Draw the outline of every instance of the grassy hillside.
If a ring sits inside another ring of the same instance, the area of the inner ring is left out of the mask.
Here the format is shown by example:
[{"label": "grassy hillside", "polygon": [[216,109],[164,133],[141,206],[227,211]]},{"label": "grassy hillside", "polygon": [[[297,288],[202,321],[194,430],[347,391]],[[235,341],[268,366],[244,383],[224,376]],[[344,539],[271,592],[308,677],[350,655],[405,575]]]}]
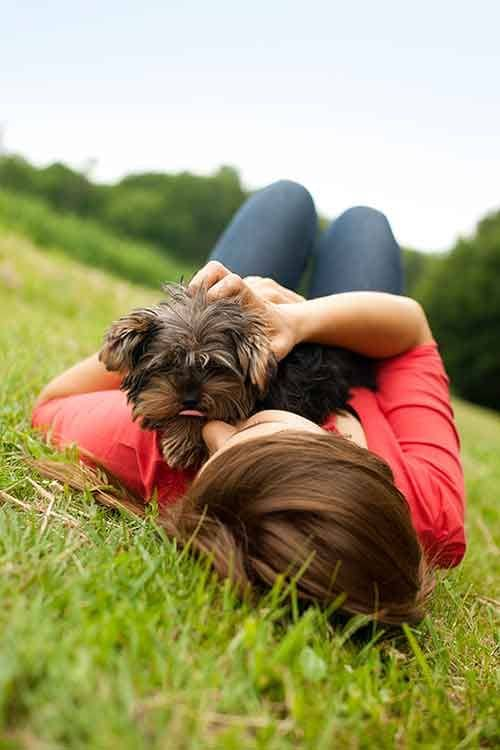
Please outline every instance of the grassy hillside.
[{"label": "grassy hillside", "polygon": [[59,213],[41,199],[6,191],[0,189],[0,228],[20,232],[39,246],[49,250],[57,248],[72,258],[82,263],[105,270],[117,277],[157,289],[161,281],[168,279],[177,281],[180,277],[189,278],[196,268],[188,262],[184,263],[174,260],[165,252],[147,243],[124,239],[92,220],[82,218],[75,215]]},{"label": "grassy hillside", "polygon": [[21,455],[22,448],[36,455],[45,450],[28,426],[32,397],[53,374],[98,348],[103,330],[113,319],[133,306],[158,299],[158,293],[121,281],[70,260],[65,254],[40,252],[20,236],[0,233],[0,348],[3,357],[0,384],[1,455],[0,484],[4,504],[0,504],[0,747],[39,750],[58,748],[160,749],[265,748],[271,750],[350,748],[492,748],[498,746],[498,691],[494,676],[498,657],[498,571],[500,464],[500,416],[455,400],[467,478],[469,551],[461,568],[441,576],[428,617],[417,628],[386,640],[355,641],[350,636],[363,622],[357,618],[334,631],[314,607],[301,616],[283,606],[276,591],[255,610],[239,604],[227,587],[215,582],[206,565],[197,564],[157,536],[151,521],[132,520],[95,505],[88,496],[64,490],[26,471]]}]

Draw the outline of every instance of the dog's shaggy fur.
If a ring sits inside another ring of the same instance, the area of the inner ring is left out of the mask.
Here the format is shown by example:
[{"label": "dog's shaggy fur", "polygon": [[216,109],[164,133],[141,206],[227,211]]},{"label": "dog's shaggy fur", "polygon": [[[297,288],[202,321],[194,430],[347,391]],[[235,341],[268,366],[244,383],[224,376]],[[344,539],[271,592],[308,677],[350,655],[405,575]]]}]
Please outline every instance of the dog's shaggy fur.
[{"label": "dog's shaggy fur", "polygon": [[[350,387],[359,386],[376,389],[374,361],[341,348],[301,343],[278,363],[269,347],[269,333],[265,320],[236,297],[208,302],[203,286],[192,295],[182,284],[166,284],[163,288],[168,297],[156,306],[134,310],[114,323],[106,334],[100,357],[107,369],[125,373],[121,388],[126,391],[134,419],[140,418],[143,428],[160,431],[163,456],[172,469],[197,468],[208,458],[201,432],[205,419],[218,419],[233,424],[262,409],[280,409],[297,413],[321,425],[330,413],[344,410],[355,413],[348,403]],[[185,415],[183,411],[201,412],[203,416]]]}]

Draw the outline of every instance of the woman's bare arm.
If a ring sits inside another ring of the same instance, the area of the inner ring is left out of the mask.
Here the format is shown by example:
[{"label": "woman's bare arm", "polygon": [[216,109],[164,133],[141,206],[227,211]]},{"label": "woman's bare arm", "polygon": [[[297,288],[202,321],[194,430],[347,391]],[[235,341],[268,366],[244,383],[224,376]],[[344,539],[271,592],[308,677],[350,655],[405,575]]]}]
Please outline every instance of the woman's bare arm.
[{"label": "woman's bare arm", "polygon": [[394,356],[404,352],[417,345],[429,343],[434,340],[423,308],[418,302],[409,297],[381,292],[363,291],[356,291],[336,294],[286,305],[286,314],[293,319],[298,341],[309,341],[332,346],[340,346],[374,358],[382,358]]},{"label": "woman's bare arm", "polygon": [[46,401],[56,398],[76,394],[97,391],[119,389],[123,375],[117,372],[108,372],[105,367],[98,359],[98,353],[95,353],[57,376],[45,386],[39,395],[35,403],[35,407]]}]

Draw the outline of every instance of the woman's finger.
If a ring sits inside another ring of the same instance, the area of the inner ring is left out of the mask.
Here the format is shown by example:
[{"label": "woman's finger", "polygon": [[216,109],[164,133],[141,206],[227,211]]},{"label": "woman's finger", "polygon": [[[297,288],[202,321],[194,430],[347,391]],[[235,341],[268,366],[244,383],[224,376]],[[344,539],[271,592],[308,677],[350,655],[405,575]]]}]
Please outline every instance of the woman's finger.
[{"label": "woman's finger", "polygon": [[248,288],[246,288],[242,279],[239,275],[229,272],[226,276],[209,288],[207,295],[207,300],[211,302],[223,298],[233,296]]},{"label": "woman's finger", "polygon": [[212,260],[207,263],[193,276],[188,285],[188,289],[193,291],[201,286],[202,284],[209,288],[228,275],[232,272],[218,261]]}]

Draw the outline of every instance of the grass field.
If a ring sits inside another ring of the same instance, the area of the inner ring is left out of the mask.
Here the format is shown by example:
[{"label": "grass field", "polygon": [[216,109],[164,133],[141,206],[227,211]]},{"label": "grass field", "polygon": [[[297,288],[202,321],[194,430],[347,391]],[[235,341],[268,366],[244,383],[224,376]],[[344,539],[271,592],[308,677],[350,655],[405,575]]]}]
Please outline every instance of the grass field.
[{"label": "grass field", "polygon": [[256,609],[240,604],[227,586],[217,583],[206,564],[196,563],[157,535],[152,518],[142,521],[99,507],[88,494],[72,493],[30,473],[23,464],[22,450],[38,455],[48,452],[28,426],[32,397],[52,375],[98,348],[103,330],[115,317],[137,304],[157,300],[158,293],[113,278],[58,254],[41,252],[19,236],[0,231],[1,466],[0,541],[0,750],[74,748],[173,750],[264,748],[271,750],[367,748],[494,748],[499,746],[498,624],[500,449],[500,415],[453,400],[462,440],[468,491],[468,553],[461,567],[440,577],[428,616],[419,626],[383,639],[383,631],[372,631],[362,640],[354,636],[364,622],[360,617],[334,628],[315,607],[300,615],[277,588]]}]

